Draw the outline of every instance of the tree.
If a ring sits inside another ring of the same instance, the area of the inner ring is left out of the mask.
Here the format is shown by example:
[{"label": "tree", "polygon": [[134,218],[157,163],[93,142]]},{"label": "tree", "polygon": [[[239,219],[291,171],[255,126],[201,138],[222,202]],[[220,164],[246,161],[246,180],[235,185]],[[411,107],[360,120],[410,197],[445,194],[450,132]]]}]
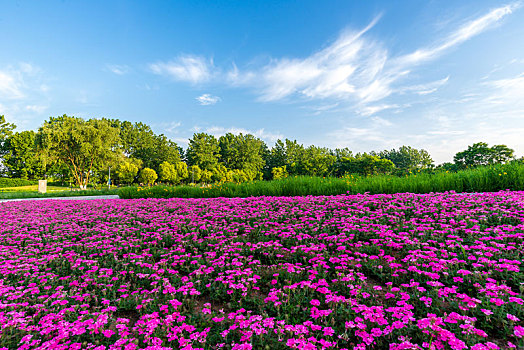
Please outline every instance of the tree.
[{"label": "tree", "polygon": [[179,182],[183,181],[189,177],[189,173],[188,169],[187,164],[188,163],[180,161],[174,164],[177,175],[178,181]]},{"label": "tree", "polygon": [[190,141],[186,153],[189,166],[190,165],[198,165],[200,169],[212,171],[217,165],[220,156],[219,151],[220,150],[218,142],[214,136],[204,133],[195,133]]},{"label": "tree", "polygon": [[41,176],[44,172],[43,164],[36,150],[35,135],[36,135],[34,131],[25,131],[12,134],[5,139],[4,147],[6,151],[4,157],[4,166],[6,167],[8,175],[11,177],[27,179],[33,179]]},{"label": "tree", "polygon": [[170,183],[175,183],[177,179],[177,174],[174,165],[168,162],[164,162],[160,164],[159,171],[159,176],[161,181],[164,181]]},{"label": "tree", "polygon": [[6,138],[12,134],[12,131],[17,127],[12,123],[8,123],[5,119],[4,115],[0,115],[0,144],[4,142]]},{"label": "tree", "polygon": [[430,155],[426,150],[422,149],[418,150],[409,146],[401,146],[398,150],[394,149],[388,151],[386,150],[378,153],[371,152],[371,155],[375,155],[383,159],[388,159],[394,163],[395,167],[403,172],[411,172],[424,169],[430,168],[433,164],[433,160]]},{"label": "tree", "polygon": [[305,171],[303,162],[305,155],[305,151],[304,146],[300,144],[295,140],[293,141],[286,139],[285,142],[285,154],[286,164],[288,171],[290,175],[305,175]]},{"label": "tree", "polygon": [[[225,181],[227,180],[227,176],[228,170],[224,165],[220,164],[219,163],[216,167],[211,170],[212,174],[211,179],[212,181],[217,182]],[[202,180],[204,182],[205,182],[203,178]]]},{"label": "tree", "polygon": [[174,164],[167,162],[163,162],[160,166],[160,180],[168,182],[174,184],[178,183],[187,178],[189,174],[188,173],[187,164],[184,162],[178,162]]},{"label": "tree", "polygon": [[149,186],[153,184],[158,178],[158,176],[155,170],[149,168],[145,168],[141,170],[139,178],[140,183],[143,183]]},{"label": "tree", "polygon": [[322,148],[314,146],[310,146],[305,150],[303,160],[303,164],[304,170],[307,175],[316,176],[325,176],[331,174],[333,170],[333,166],[336,160],[335,156],[331,154],[330,150],[326,148]]},{"label": "tree", "polygon": [[342,173],[342,175],[349,174],[357,174],[366,176],[370,175],[383,174],[387,174],[391,173],[395,166],[393,162],[387,159],[382,159],[375,155],[365,153],[361,154],[360,153],[356,155],[351,157],[342,157],[339,164],[339,169]]},{"label": "tree", "polygon": [[250,134],[243,135],[242,133],[235,135],[231,133],[227,133],[227,134],[219,138],[220,156],[220,161],[229,169],[233,169],[243,170],[247,174],[249,173],[255,176],[260,173],[264,167],[265,163],[263,156],[264,149],[267,147],[263,141]]},{"label": "tree", "polygon": [[12,132],[16,127],[14,124],[6,122],[4,115],[0,115],[0,156],[3,156],[7,151],[4,146],[4,143],[8,136],[9,137],[12,133]]},{"label": "tree", "polygon": [[486,142],[479,142],[469,146],[466,150],[457,153],[454,157],[454,161],[457,166],[462,169],[499,163],[504,163],[512,159],[514,150],[510,149],[505,145],[496,145],[490,148]]},{"label": "tree", "polygon": [[170,140],[163,134],[155,135],[150,126],[140,122],[133,124],[127,121],[121,122],[117,120],[111,120],[112,125],[118,126],[120,130],[120,143],[125,155],[142,160],[145,167],[148,167],[159,171],[160,163],[167,162],[174,164],[181,160],[180,147],[175,143]]},{"label": "tree", "polygon": [[112,160],[116,158],[118,153],[119,131],[117,128],[111,126],[107,120],[101,120],[93,119],[85,120],[80,118],[64,115],[60,117],[51,118],[40,127],[37,136],[37,145],[38,149],[43,151],[51,160],[62,163],[68,167],[76,182],[82,189],[86,188],[90,177],[97,168],[104,168]]},{"label": "tree", "polygon": [[133,183],[138,173],[139,169],[139,167],[135,164],[134,163],[129,161],[125,161],[118,166],[116,170],[117,175],[119,179],[122,183],[129,184]]},{"label": "tree", "polygon": [[192,183],[195,183],[200,181],[202,176],[202,171],[199,166],[195,165],[193,165],[189,167],[188,173],[188,177]]},{"label": "tree", "polygon": [[272,175],[274,180],[285,178],[289,175],[286,168],[286,165],[284,165],[280,167],[274,167],[272,170]]}]

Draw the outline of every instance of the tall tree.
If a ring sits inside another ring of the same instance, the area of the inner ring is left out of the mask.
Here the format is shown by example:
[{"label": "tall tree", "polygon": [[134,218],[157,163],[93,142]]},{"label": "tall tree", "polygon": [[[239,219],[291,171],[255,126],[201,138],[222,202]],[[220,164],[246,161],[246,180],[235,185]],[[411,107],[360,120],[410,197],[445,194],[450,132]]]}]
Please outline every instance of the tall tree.
[{"label": "tall tree", "polygon": [[325,176],[330,175],[333,171],[333,165],[335,164],[336,158],[329,149],[312,146],[305,149],[303,161],[304,169],[307,175],[316,176]]},{"label": "tall tree", "polygon": [[263,153],[266,146],[263,141],[250,134],[245,135],[241,133],[237,135],[233,135],[232,133],[229,133],[219,138],[220,156],[220,161],[228,168],[242,170],[256,174],[261,172],[265,164],[265,160],[263,158]]},{"label": "tall tree", "polygon": [[394,149],[388,151],[386,150],[378,153],[371,152],[371,155],[375,155],[383,159],[389,159],[394,163],[396,168],[404,172],[408,172],[413,171],[420,170],[432,167],[433,163],[433,160],[430,155],[426,150],[422,149],[416,149],[409,146],[401,146],[398,150]]},{"label": "tall tree", "polygon": [[286,138],[285,143],[285,156],[287,169],[290,175],[304,175],[305,173],[304,165],[305,149],[303,145],[298,143],[296,140],[292,141]]},{"label": "tall tree", "polygon": [[212,171],[218,164],[220,153],[219,154],[220,148],[217,139],[212,135],[205,133],[195,133],[189,141],[188,148],[186,152],[188,164],[191,165],[198,165],[200,169]]},{"label": "tall tree", "polygon": [[0,155],[4,155],[6,151],[4,147],[4,143],[8,136],[9,137],[12,133],[12,131],[17,127],[12,123],[8,123],[5,119],[4,115],[0,115]]},{"label": "tall tree", "polygon": [[107,120],[92,119],[88,120],[71,116],[64,115],[60,117],[51,117],[49,121],[45,121],[42,127],[40,127],[37,136],[37,144],[38,148],[48,155],[50,159],[62,163],[68,167],[76,182],[82,189],[86,188],[90,177],[97,168],[105,167],[109,162],[117,157],[118,152],[119,132],[117,128],[111,126]]},{"label": "tall tree", "polygon": [[113,123],[120,128],[120,141],[124,154],[130,157],[142,160],[145,167],[151,168],[158,172],[161,163],[166,162],[174,164],[181,160],[180,149],[177,145],[162,134],[156,135],[149,126],[141,122],[133,124],[127,121],[121,122],[114,119]]},{"label": "tall tree", "polygon": [[7,137],[4,144],[4,147],[6,151],[4,157],[4,165],[7,170],[7,174],[11,177],[27,179],[33,179],[43,174],[44,171],[42,162],[36,150],[35,137],[36,135],[34,131],[24,131],[20,132],[16,132]]},{"label": "tall tree", "polygon": [[454,157],[454,161],[458,168],[463,168],[474,167],[498,163],[504,163],[514,158],[513,154],[514,150],[509,148],[505,145],[496,145],[490,148],[486,142],[479,142],[469,146],[466,150],[457,153]]}]

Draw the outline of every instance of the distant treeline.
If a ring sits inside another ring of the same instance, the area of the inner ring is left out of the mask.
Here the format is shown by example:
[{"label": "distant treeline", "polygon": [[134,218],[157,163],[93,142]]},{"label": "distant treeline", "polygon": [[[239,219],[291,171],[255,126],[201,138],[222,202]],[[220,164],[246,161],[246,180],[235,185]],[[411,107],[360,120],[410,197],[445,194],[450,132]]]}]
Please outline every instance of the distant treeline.
[{"label": "distant treeline", "polygon": [[306,147],[290,139],[278,140],[271,149],[265,142],[251,134],[227,134],[218,138],[206,133],[195,133],[189,141],[187,149],[182,148],[162,134],[155,134],[149,126],[143,123],[133,123],[116,119],[85,119],[64,115],[59,117],[51,117],[36,131],[15,132],[15,125],[6,122],[4,116],[0,116],[0,143],[1,173],[5,177],[33,180],[48,177],[55,181],[72,182],[84,188],[90,183],[108,183],[110,175],[112,183],[123,184],[161,182],[171,184],[231,182],[239,183],[257,180],[279,179],[292,176],[344,177],[352,174],[360,176],[377,175],[405,176],[410,174],[458,170],[486,165],[506,163],[514,159],[514,151],[503,144],[490,147],[485,143],[479,142],[456,154],[453,163],[446,163],[436,166],[428,151],[405,146],[396,149],[365,153],[354,153],[347,148],[335,149],[313,146]]}]

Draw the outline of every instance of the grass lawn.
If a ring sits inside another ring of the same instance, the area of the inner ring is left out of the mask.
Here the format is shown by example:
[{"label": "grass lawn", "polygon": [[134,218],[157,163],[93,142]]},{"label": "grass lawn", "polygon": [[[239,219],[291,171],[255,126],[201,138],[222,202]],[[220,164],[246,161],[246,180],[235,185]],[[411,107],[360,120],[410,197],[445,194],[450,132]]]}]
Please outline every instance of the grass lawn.
[{"label": "grass lawn", "polygon": [[[38,192],[38,185],[29,185],[28,186],[24,186],[10,187],[2,188],[1,187],[0,192]],[[68,191],[70,190],[70,187],[56,186],[47,186],[47,192]]]}]

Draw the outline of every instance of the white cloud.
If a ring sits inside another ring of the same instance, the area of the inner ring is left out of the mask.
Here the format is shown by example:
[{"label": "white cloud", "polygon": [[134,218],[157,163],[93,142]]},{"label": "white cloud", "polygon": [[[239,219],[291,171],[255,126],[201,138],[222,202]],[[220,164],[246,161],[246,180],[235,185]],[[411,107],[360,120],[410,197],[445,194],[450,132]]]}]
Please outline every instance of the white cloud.
[{"label": "white cloud", "polygon": [[500,104],[524,107],[524,72],[516,77],[489,81],[483,84],[487,88],[491,88],[491,92],[486,101],[492,104]]},{"label": "white cloud", "polygon": [[113,73],[119,75],[124,75],[128,73],[130,71],[130,67],[126,65],[111,65],[109,64],[105,66]]},{"label": "white cloud", "polygon": [[435,81],[423,84],[416,85],[404,87],[401,91],[404,92],[412,92],[419,95],[426,95],[435,92],[449,81],[449,76],[447,76],[447,77],[440,80]]},{"label": "white cloud", "polygon": [[19,99],[24,97],[24,93],[22,92],[23,82],[22,77],[20,72],[14,71],[0,71],[0,95],[5,98],[10,99]]},{"label": "white cloud", "polygon": [[[393,94],[414,94],[420,96],[432,94],[449,81],[449,76],[436,81],[412,83],[415,78],[410,75],[417,66],[439,57],[450,49],[459,45],[489,29],[494,27],[519,7],[521,3],[513,3],[490,10],[484,14],[466,21],[431,44],[404,55],[393,56],[387,51],[386,43],[373,38],[369,33],[380,19],[381,15],[374,18],[366,27],[359,31],[347,30],[341,33],[337,39],[320,50],[306,57],[284,57],[271,59],[268,63],[254,68],[240,69],[232,62],[232,68],[225,72],[216,68],[211,59],[192,55],[183,55],[170,62],[157,62],[149,66],[153,73],[168,76],[175,80],[196,84],[210,81],[214,79],[234,87],[246,87],[254,89],[259,96],[260,101],[279,101],[299,96],[307,100],[329,100],[324,105],[328,106],[335,103],[367,116],[389,109],[401,110],[395,104],[382,102]],[[205,94],[196,99],[202,104],[212,104],[217,102],[212,97]]]},{"label": "white cloud", "polygon": [[175,80],[184,81],[195,84],[207,81],[212,77],[214,66],[212,60],[207,60],[201,56],[183,55],[172,61],[150,64],[149,67],[153,73],[167,76]]},{"label": "white cloud", "polygon": [[366,116],[370,116],[375,114],[381,111],[389,109],[396,109],[400,107],[399,105],[395,104],[382,104],[378,105],[365,105],[361,107],[358,111],[360,114]]},{"label": "white cloud", "polygon": [[48,106],[38,105],[27,105],[25,108],[25,110],[37,113],[41,113],[44,111],[48,108]]},{"label": "white cloud", "polygon": [[195,98],[200,104],[201,105],[213,105],[220,101],[221,99],[220,97],[211,95],[209,94],[204,94],[200,96]]},{"label": "white cloud", "polygon": [[520,6],[520,3],[515,3],[497,8],[492,10],[482,17],[467,22],[450,34],[439,44],[432,47],[419,49],[412,53],[398,58],[399,64],[406,65],[411,65],[416,64],[433,59],[441,54],[445,51],[455,46],[464,42],[481,33],[497,24],[504,17],[510,14]]},{"label": "white cloud", "polygon": [[276,101],[298,95],[308,99],[331,99],[355,107],[359,113],[370,115],[396,106],[389,104],[375,104],[395,93],[410,93],[422,96],[433,93],[448,82],[449,76],[436,81],[406,86],[403,82],[417,65],[437,58],[449,49],[458,45],[495,26],[505,17],[515,11],[520,5],[517,3],[497,8],[480,17],[467,21],[433,45],[416,50],[410,54],[393,57],[389,55],[384,43],[371,39],[367,34],[380,18],[375,18],[367,27],[360,31],[345,31],[332,43],[323,49],[305,58],[286,58],[274,59],[268,64],[259,69],[242,72],[234,65],[232,70],[228,73],[228,80],[234,85],[242,85],[254,87],[258,92],[262,101]]}]

